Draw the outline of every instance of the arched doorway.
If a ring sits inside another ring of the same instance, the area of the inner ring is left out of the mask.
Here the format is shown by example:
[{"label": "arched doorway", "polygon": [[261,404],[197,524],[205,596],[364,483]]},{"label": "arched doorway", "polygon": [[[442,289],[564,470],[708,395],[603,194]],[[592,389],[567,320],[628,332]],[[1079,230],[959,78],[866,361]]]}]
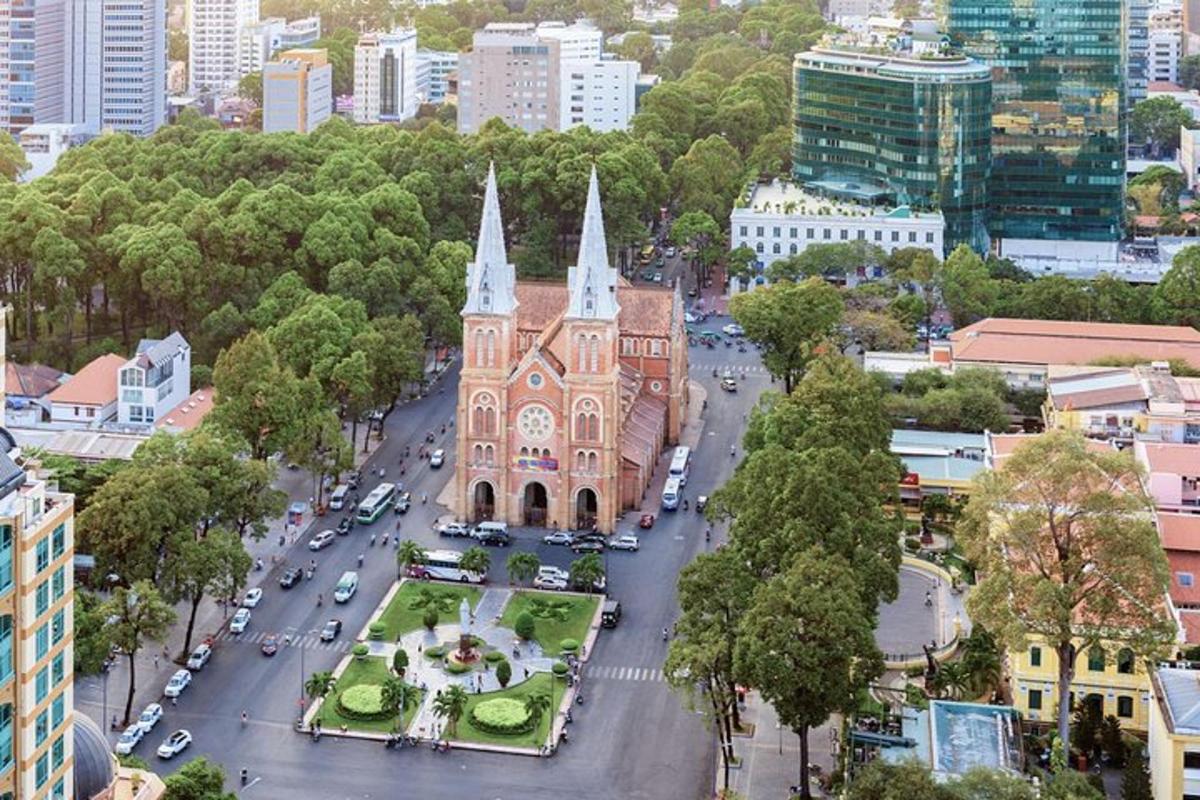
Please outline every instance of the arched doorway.
[{"label": "arched doorway", "polygon": [[476,522],[489,520],[493,519],[495,507],[495,492],[491,483],[485,480],[478,482],[475,486],[473,494],[473,512],[472,521]]},{"label": "arched doorway", "polygon": [[525,488],[523,502],[524,524],[532,526],[544,526],[546,522],[548,503],[548,497],[546,489],[541,483],[535,481],[528,484]]},{"label": "arched doorway", "polygon": [[590,488],[584,488],[579,490],[576,496],[576,529],[590,529],[597,521],[598,500],[595,491]]}]

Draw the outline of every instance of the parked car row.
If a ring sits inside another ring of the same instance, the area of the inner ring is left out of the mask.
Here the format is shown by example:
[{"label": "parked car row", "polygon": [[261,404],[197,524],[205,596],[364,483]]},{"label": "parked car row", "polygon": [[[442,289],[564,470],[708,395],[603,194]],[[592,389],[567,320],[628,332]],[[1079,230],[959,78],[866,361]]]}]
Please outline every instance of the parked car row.
[{"label": "parked car row", "polygon": [[[581,532],[555,531],[542,537],[544,544],[569,546],[574,553],[602,552],[606,548],[614,550],[635,551],[640,550],[640,541],[637,536],[631,533],[608,537],[603,534],[594,532]],[[653,515],[644,515],[650,518],[649,524],[642,524],[643,529],[653,524]]]},{"label": "parked car row", "polygon": [[441,525],[436,528],[439,535],[453,538],[458,537],[469,537],[484,545],[490,545],[503,547],[511,543],[511,537],[508,532],[507,523],[486,521],[480,523],[473,528],[465,523],[454,522]]}]

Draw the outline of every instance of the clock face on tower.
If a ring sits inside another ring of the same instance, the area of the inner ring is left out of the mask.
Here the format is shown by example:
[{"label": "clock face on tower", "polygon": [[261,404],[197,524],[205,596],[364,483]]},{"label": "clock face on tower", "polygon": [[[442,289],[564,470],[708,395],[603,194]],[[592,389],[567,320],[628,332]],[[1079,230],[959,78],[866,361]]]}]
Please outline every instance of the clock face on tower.
[{"label": "clock face on tower", "polygon": [[549,438],[553,432],[554,428],[553,418],[548,410],[542,406],[534,405],[528,407],[521,412],[518,418],[519,429],[524,436],[533,441],[543,441]]}]

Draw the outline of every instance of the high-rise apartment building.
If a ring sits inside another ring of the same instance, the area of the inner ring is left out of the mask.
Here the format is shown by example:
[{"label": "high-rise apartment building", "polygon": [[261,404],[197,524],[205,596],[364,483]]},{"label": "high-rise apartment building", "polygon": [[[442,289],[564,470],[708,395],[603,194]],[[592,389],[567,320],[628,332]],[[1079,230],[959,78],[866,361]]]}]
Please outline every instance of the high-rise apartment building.
[{"label": "high-rise apartment building", "polygon": [[259,21],[259,0],[190,0],[188,7],[188,38],[189,42],[188,65],[189,90],[194,96],[206,92],[221,93],[233,87],[240,79],[238,50],[241,32]]},{"label": "high-rise apartment building", "polygon": [[1179,75],[1179,61],[1183,57],[1185,45],[1182,12],[1182,6],[1177,2],[1166,2],[1157,4],[1150,12],[1149,23],[1148,81],[1177,83]]},{"label": "high-rise apartment building", "polygon": [[399,29],[388,33],[369,33],[361,35],[355,49],[354,78],[354,101],[353,118],[355,122],[366,124],[409,119],[415,116],[418,104],[417,93],[417,34],[415,29]]},{"label": "high-rise apartment building", "polygon": [[579,125],[586,125],[594,130],[604,132],[624,129],[635,112],[636,88],[640,65],[637,61],[607,60],[589,60],[563,61],[560,73],[560,126],[565,129]]},{"label": "high-rise apartment building", "polygon": [[1126,29],[1127,69],[1127,101],[1130,107],[1141,100],[1146,99],[1150,78],[1150,23],[1152,0],[1129,0],[1129,8]]},{"label": "high-rise apartment building", "polygon": [[991,124],[991,78],[986,66],[956,54],[914,56],[822,47],[797,55],[794,60],[794,124],[793,177],[808,190],[826,196],[873,205],[907,206],[914,211],[939,209],[945,219],[944,247],[947,252],[963,242],[982,252],[988,248],[986,223]]},{"label": "high-rise apartment building", "polygon": [[450,75],[458,70],[459,52],[423,50],[419,49],[416,56],[416,89],[419,103],[442,104],[448,95]]},{"label": "high-rise apartment building", "polygon": [[557,41],[559,45],[559,58],[563,61],[592,61],[599,60],[603,52],[603,32],[591,25],[578,23],[570,25],[557,21],[547,21],[537,24],[536,34],[539,39]]},{"label": "high-rise apartment building", "polygon": [[96,0],[102,4],[101,79],[101,128],[147,137],[166,122],[166,79],[167,69],[166,46],[166,6],[161,0]]},{"label": "high-rise apartment building", "polygon": [[328,62],[327,51],[323,49],[295,49],[282,52],[276,61],[268,63],[263,70],[263,133],[288,132],[310,133],[332,114],[332,67]]},{"label": "high-rise apartment building", "polygon": [[969,55],[992,67],[992,145],[993,161],[989,192],[991,233],[1003,255],[1115,260],[1122,223],[1125,173],[1126,110],[1126,0],[1092,0],[1064,5],[1060,0],[939,0],[939,9],[948,33]]},{"label": "high-rise apartment building", "polygon": [[67,5],[66,0],[50,0],[36,3],[32,0],[6,0],[0,3],[0,26],[0,67],[3,71],[7,103],[0,114],[9,131],[15,134],[28,125],[62,121],[67,49],[65,42]]},{"label": "high-rise apartment building", "polygon": [[[73,770],[73,497],[53,491],[42,478],[15,463],[20,454],[11,435],[0,427],[0,797],[16,800],[52,800],[74,797]],[[3,359],[3,331],[0,325],[0,363]]]},{"label": "high-rise apartment building", "polygon": [[237,53],[239,78],[251,74],[261,72],[273,54],[282,50],[307,47],[321,38],[321,25],[319,15],[290,21],[280,17],[272,17],[245,27],[239,32]]}]

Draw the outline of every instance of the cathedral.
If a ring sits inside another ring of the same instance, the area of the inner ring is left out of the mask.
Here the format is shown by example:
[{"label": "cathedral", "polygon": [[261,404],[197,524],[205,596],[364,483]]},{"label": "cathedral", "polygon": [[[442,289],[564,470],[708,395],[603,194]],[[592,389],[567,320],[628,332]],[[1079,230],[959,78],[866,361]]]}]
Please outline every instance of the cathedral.
[{"label": "cathedral", "polygon": [[569,267],[567,284],[517,281],[514,266],[508,262],[494,171],[489,168],[476,254],[467,271],[468,295],[463,310],[463,357],[457,413],[456,513],[467,522],[489,520],[562,529],[596,527],[612,534],[622,512],[639,507],[662,448],[677,441],[688,408],[687,345],[681,298],[676,290],[630,285],[609,263],[597,176],[592,169],[576,266]]}]

